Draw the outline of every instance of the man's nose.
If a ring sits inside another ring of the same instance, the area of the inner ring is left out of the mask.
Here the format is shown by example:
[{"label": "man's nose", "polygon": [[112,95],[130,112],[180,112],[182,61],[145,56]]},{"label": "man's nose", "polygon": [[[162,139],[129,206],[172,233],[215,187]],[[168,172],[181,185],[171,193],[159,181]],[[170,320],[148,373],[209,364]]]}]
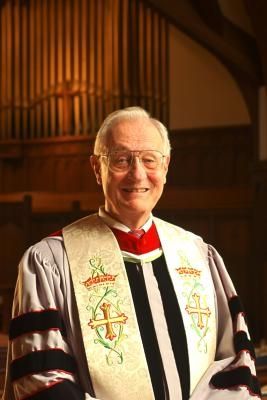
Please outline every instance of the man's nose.
[{"label": "man's nose", "polygon": [[129,172],[132,176],[140,178],[146,177],[146,170],[142,162],[138,156],[134,156],[133,158]]}]

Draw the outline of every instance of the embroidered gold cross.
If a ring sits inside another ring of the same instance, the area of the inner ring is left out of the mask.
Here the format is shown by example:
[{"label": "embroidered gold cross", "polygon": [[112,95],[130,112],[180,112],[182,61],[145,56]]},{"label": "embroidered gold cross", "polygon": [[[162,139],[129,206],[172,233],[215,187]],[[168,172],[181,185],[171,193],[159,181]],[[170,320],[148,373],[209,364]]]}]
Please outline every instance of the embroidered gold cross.
[{"label": "embroidered gold cross", "polygon": [[193,297],[194,301],[195,301],[196,307],[192,307],[188,305],[185,308],[189,315],[190,314],[197,314],[198,316],[198,320],[197,325],[200,329],[204,328],[203,319],[203,315],[205,315],[208,317],[210,316],[211,312],[208,307],[204,309],[200,307],[200,296],[195,293],[192,297]]},{"label": "embroidered gold cross", "polygon": [[112,324],[117,323],[121,324],[122,323],[126,324],[125,323],[125,321],[129,318],[123,313],[119,314],[115,317],[111,317],[110,314],[110,306],[112,305],[105,303],[104,302],[100,308],[103,312],[104,316],[104,319],[96,320],[92,320],[92,318],[88,324],[93,329],[97,328],[97,327],[105,325],[106,327],[106,333],[105,337],[110,340],[112,340],[117,336],[114,331],[113,328]]}]

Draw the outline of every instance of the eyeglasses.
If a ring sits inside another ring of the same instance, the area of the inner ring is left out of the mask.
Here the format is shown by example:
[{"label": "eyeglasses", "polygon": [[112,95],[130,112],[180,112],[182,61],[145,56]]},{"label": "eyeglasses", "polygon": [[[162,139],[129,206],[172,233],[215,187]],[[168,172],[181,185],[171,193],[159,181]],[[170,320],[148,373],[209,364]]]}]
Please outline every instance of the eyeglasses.
[{"label": "eyeglasses", "polygon": [[146,171],[153,171],[157,170],[161,168],[163,163],[163,159],[167,156],[156,150],[138,150],[134,151],[126,150],[121,151],[114,151],[107,154],[99,155],[99,157],[105,157],[108,161],[108,165],[109,169],[115,172],[126,172],[131,168],[134,158],[137,157],[142,164]]}]

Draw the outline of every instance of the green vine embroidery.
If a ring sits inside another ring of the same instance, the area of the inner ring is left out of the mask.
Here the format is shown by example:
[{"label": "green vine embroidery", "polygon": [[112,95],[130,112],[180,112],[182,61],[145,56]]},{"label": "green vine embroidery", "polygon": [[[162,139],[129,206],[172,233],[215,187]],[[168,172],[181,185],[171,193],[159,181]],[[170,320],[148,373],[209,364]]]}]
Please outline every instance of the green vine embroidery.
[{"label": "green vine embroidery", "polygon": [[181,263],[182,267],[177,271],[183,271],[180,273],[183,273],[182,278],[184,279],[183,290],[182,294],[186,301],[186,305],[185,309],[190,316],[191,320],[191,327],[196,334],[199,338],[197,345],[198,350],[201,352],[207,353],[207,347],[208,345],[206,339],[207,334],[210,330],[209,326],[209,319],[211,312],[207,305],[205,296],[201,295],[204,291],[204,287],[199,281],[200,271],[193,268],[191,266],[188,259],[182,255],[181,258]]},{"label": "green vine embroidery", "polygon": [[111,366],[115,362],[122,364],[123,362],[123,353],[120,345],[127,336],[124,332],[124,326],[128,318],[121,310],[121,306],[124,302],[119,298],[117,290],[113,287],[117,276],[113,275],[107,273],[100,257],[96,255],[89,260],[89,267],[91,275],[86,281],[81,283],[88,289],[89,294],[87,310],[91,318],[88,324],[91,328],[95,330],[96,336],[94,343],[102,345],[107,350],[106,359],[107,364]]}]

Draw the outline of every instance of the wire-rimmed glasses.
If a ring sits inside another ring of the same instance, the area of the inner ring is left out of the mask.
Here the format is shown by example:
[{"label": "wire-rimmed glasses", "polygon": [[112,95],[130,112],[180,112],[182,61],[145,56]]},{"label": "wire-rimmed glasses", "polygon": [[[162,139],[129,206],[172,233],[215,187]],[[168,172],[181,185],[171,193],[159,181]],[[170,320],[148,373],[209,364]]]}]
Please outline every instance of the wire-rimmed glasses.
[{"label": "wire-rimmed glasses", "polygon": [[116,151],[112,151],[107,154],[101,154],[97,157],[103,157],[107,159],[109,169],[115,172],[124,172],[128,171],[131,167],[133,163],[134,158],[138,158],[141,163],[146,171],[154,171],[159,169],[162,167],[163,161],[166,156],[157,150],[137,150],[133,151],[129,150],[120,150]]}]

